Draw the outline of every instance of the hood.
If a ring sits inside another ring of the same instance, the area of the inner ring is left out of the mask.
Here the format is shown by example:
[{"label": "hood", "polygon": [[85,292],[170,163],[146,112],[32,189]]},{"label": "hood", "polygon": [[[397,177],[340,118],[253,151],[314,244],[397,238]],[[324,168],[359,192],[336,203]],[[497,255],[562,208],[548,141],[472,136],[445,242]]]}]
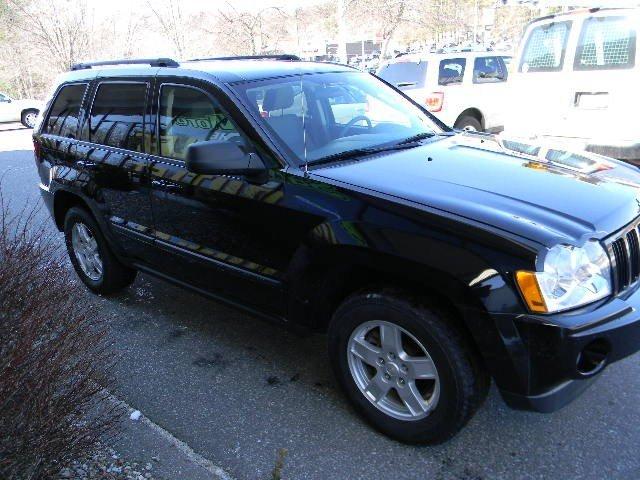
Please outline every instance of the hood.
[{"label": "hood", "polygon": [[313,169],[311,174],[395,197],[509,232],[548,246],[560,243],[580,244],[589,238],[603,238],[630,222],[640,214],[640,170],[618,161],[594,154],[553,149],[511,141],[484,134],[463,133],[438,138],[416,148],[390,152],[357,161]]}]

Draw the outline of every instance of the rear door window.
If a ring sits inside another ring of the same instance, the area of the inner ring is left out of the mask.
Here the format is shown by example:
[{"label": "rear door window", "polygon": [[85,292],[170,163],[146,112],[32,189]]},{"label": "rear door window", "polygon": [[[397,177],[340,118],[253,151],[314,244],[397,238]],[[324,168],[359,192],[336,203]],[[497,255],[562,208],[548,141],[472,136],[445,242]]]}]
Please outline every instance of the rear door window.
[{"label": "rear door window", "polygon": [[140,152],[144,152],[144,115],[146,103],[147,83],[101,83],[98,88],[90,114],[90,142]]},{"label": "rear door window", "polygon": [[54,101],[43,129],[43,133],[45,133],[72,138],[76,138],[78,127],[78,121],[80,109],[87,86],[87,84],[74,84],[62,87],[58,93]]},{"label": "rear door window", "polygon": [[524,48],[519,68],[520,72],[545,72],[560,71],[563,65],[567,42],[571,26],[570,20],[563,22],[556,22],[537,26],[532,29]]},{"label": "rear door window", "polygon": [[507,77],[506,68],[500,57],[490,56],[485,57],[478,57],[474,60],[473,83],[494,83],[506,81]]},{"label": "rear door window", "polygon": [[463,80],[466,64],[466,58],[452,58],[444,60],[440,61],[438,83],[440,85],[446,85],[461,84]]},{"label": "rear door window", "polygon": [[583,24],[574,64],[574,70],[600,70],[633,68],[635,64],[636,44],[636,30],[629,18],[621,16],[609,16],[605,17],[590,17]]},{"label": "rear door window", "polygon": [[425,83],[427,70],[427,61],[421,61],[419,62],[399,62],[383,65],[376,75],[389,83],[399,87],[423,88]]}]

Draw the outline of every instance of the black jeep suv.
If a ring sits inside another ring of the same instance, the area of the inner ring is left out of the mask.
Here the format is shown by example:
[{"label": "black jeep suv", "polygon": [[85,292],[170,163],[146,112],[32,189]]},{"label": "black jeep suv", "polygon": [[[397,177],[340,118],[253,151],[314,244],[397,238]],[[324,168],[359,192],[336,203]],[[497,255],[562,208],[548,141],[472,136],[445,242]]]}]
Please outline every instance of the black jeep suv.
[{"label": "black jeep suv", "polygon": [[63,231],[71,260],[82,281],[94,292],[107,295],[129,286],[139,270],[274,320],[327,333],[331,362],[339,382],[356,409],[377,429],[403,442],[443,442],[465,425],[485,399],[492,377],[509,406],[546,412],[562,407],[584,390],[606,365],[633,353],[640,347],[640,236],[640,174],[625,164],[597,155],[568,152],[503,140],[486,134],[452,131],[399,91],[371,75],[340,65],[297,61],[294,57],[211,59],[179,63],[168,58],[82,64],[63,76],[33,137],[42,194],[59,230]]}]

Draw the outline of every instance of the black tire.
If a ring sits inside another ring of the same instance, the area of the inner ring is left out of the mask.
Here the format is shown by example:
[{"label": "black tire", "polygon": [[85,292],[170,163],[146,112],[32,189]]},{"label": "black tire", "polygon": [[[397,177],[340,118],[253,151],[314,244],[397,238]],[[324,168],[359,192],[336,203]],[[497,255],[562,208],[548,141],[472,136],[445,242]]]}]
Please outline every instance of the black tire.
[{"label": "black tire", "polygon": [[32,130],[35,126],[35,120],[31,121],[32,115],[31,117],[32,114],[36,116],[38,115],[39,111],[36,109],[29,109],[24,111],[23,111],[21,115],[21,123],[27,128],[31,128]]},{"label": "black tire", "polygon": [[[330,358],[334,372],[342,388],[358,412],[375,428],[388,436],[405,443],[417,443],[436,444],[444,442],[456,434],[471,418],[485,399],[490,385],[490,378],[483,369],[477,354],[465,336],[456,325],[456,320],[440,308],[419,303],[400,291],[384,291],[357,294],[347,299],[336,311],[329,326],[328,338]],[[350,336],[358,326],[372,320],[384,320],[400,326],[420,341],[427,350],[436,367],[440,383],[440,397],[435,407],[427,417],[416,420],[405,420],[397,419],[378,409],[360,390],[351,374],[348,362],[348,344]]]},{"label": "black tire", "polygon": [[[76,272],[84,284],[95,293],[106,295],[118,292],[129,286],[135,279],[137,271],[124,265],[114,256],[93,216],[86,209],[79,207],[72,207],[65,216],[64,227],[65,241],[70,260]],[[87,227],[96,241],[97,247],[102,263],[102,273],[99,279],[92,279],[84,272],[76,256],[72,240],[72,229],[76,223],[82,223]]]},{"label": "black tire", "polygon": [[462,130],[467,129],[474,130],[480,132],[484,131],[481,122],[476,117],[472,116],[463,116],[458,119],[455,123],[454,128]]}]

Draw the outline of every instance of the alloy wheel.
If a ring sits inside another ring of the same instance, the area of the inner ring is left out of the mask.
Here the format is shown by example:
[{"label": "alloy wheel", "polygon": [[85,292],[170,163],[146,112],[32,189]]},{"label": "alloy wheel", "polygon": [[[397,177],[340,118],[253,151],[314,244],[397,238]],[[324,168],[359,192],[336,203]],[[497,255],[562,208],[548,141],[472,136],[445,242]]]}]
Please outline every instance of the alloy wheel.
[{"label": "alloy wheel", "polygon": [[93,281],[99,281],[103,274],[103,263],[100,255],[96,238],[88,227],[84,223],[78,222],[73,225],[72,230],[72,243],[74,254],[82,271],[87,277]]},{"label": "alloy wheel", "polygon": [[411,421],[419,420],[428,416],[437,405],[440,393],[440,383],[436,366],[425,348],[419,340],[405,329],[393,323],[381,320],[365,322],[356,328],[348,340],[348,365],[353,379],[361,392],[377,409],[396,419]]},{"label": "alloy wheel", "polygon": [[32,112],[25,115],[25,121],[26,125],[30,128],[34,128],[36,124],[37,116],[38,115]]}]

